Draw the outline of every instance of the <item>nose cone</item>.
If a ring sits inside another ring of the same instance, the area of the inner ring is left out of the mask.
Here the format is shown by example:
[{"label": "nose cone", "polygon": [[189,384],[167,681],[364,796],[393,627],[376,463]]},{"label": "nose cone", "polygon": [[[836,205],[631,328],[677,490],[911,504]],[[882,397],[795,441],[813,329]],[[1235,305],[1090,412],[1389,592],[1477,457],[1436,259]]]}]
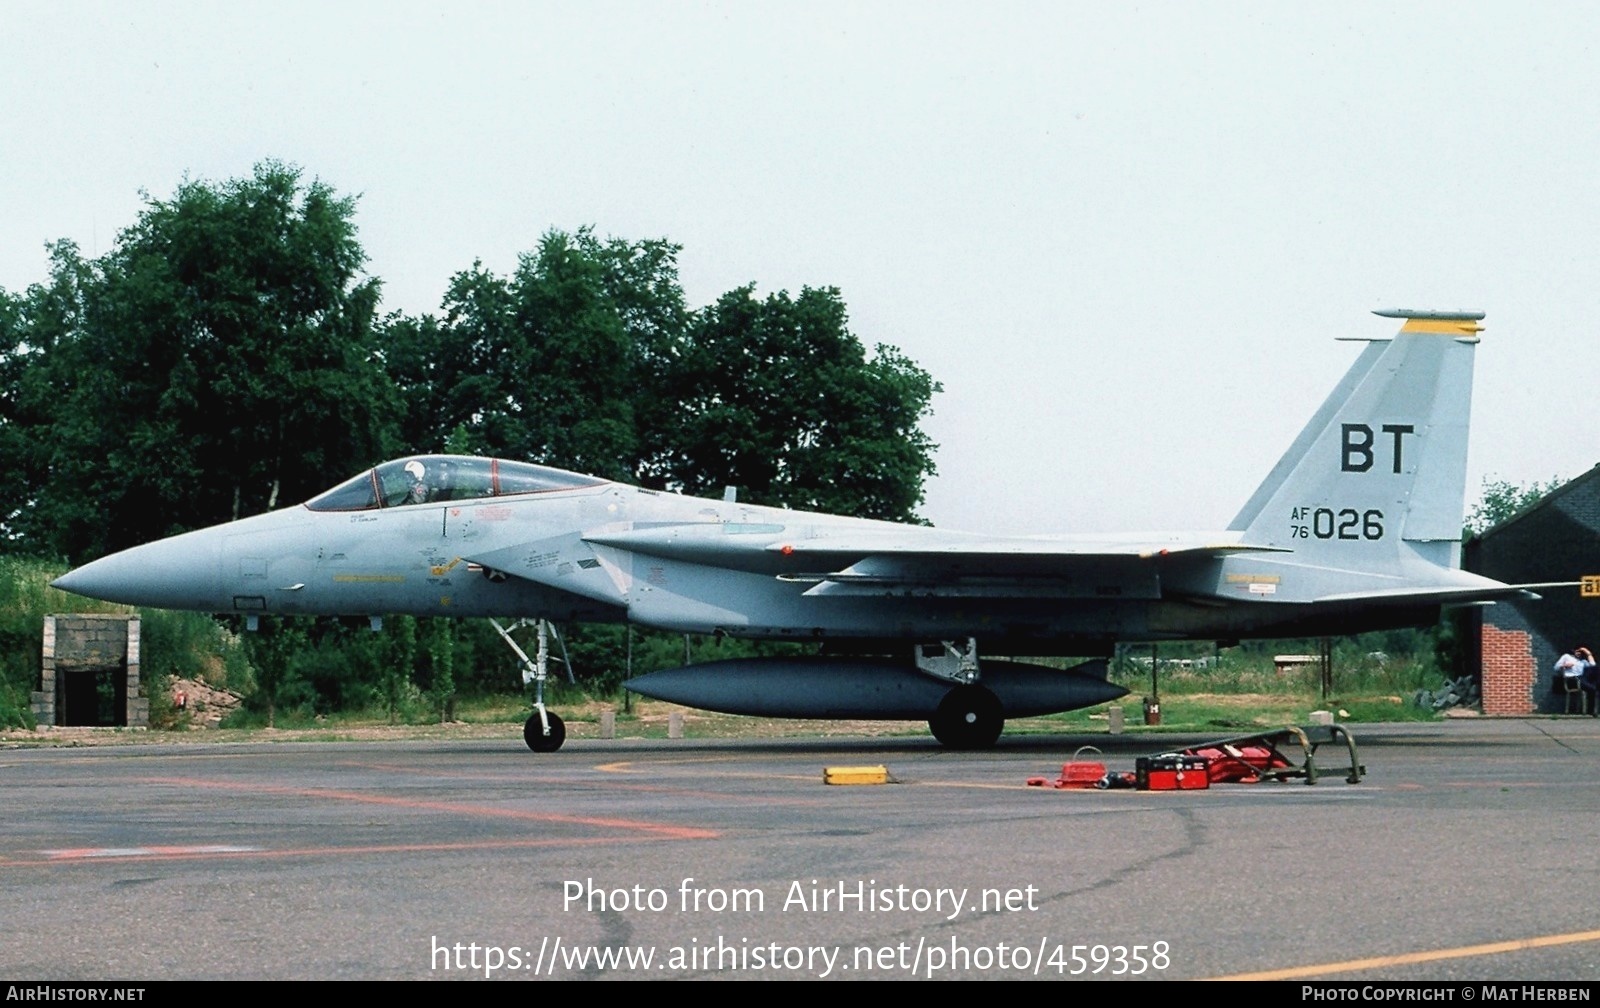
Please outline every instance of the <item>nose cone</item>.
[{"label": "nose cone", "polygon": [[224,533],[220,527],[193,532],[112,554],[66,573],[52,582],[54,587],[78,595],[111,602],[145,607],[218,612],[232,609],[231,600],[223,597],[220,581],[219,548]]}]

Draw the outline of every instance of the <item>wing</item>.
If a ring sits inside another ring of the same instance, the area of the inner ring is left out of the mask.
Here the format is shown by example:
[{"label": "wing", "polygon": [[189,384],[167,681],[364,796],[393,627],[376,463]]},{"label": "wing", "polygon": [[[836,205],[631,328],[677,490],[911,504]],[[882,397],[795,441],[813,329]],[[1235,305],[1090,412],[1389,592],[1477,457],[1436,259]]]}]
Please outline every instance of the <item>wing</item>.
[{"label": "wing", "polygon": [[919,595],[965,598],[1053,598],[1160,599],[1162,561],[1190,558],[1201,559],[1251,551],[1238,543],[1177,542],[1153,537],[1118,541],[998,540],[903,545],[898,548],[877,547],[864,554],[858,548],[841,550],[836,546],[794,550],[794,554],[811,561],[834,562],[813,571],[781,574],[780,580],[812,585],[805,593],[808,597],[843,596]]},{"label": "wing", "polygon": [[[1292,549],[1243,543],[1221,534],[1148,533],[1114,537],[997,537],[912,526],[846,520],[838,524],[797,526],[774,523],[672,522],[569,534],[467,557],[470,561],[587,598],[618,605],[627,605],[626,554],[768,576],[803,587],[805,597],[1153,600],[1178,597],[1199,601],[1229,597],[1212,562],[1245,555],[1292,554]],[[1539,590],[1574,586],[1572,582],[1508,585],[1456,569],[1407,584],[1291,597],[1288,592],[1277,592],[1276,600],[1340,606],[1358,603],[1367,606],[1467,605],[1530,596]]]},{"label": "wing", "polygon": [[[807,597],[911,595],[983,598],[1160,598],[1160,562],[1178,558],[1206,558],[1264,550],[1234,541],[1216,541],[1166,533],[1107,538],[1071,537],[993,537],[912,526],[825,527],[797,530],[779,525],[740,525],[729,523],[693,523],[584,535],[590,544],[668,559],[770,574],[786,582],[807,585]],[[1286,552],[1269,546],[1264,552]]]}]

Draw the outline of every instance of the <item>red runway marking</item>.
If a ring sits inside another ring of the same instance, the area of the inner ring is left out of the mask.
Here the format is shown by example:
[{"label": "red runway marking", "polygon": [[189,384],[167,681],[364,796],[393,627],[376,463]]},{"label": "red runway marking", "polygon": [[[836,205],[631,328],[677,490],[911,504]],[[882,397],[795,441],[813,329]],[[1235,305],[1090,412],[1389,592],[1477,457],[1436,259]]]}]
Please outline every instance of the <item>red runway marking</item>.
[{"label": "red runway marking", "polygon": [[[770,795],[737,795],[729,792],[711,791],[663,785],[617,782],[614,777],[592,781],[595,786],[610,790],[622,790],[660,794],[671,794],[700,799],[714,799],[766,805],[777,804],[811,806],[823,804],[818,799],[776,798]],[[491,781],[503,781],[526,785],[543,784],[571,786],[575,782],[570,778],[532,778],[512,775],[463,772],[424,774],[409,766],[377,763],[345,762],[338,765],[371,770],[406,772],[431,779]],[[731,776],[774,780],[774,775],[758,774],[736,774]],[[795,775],[778,775],[775,779],[796,780],[811,780],[814,778]]]},{"label": "red runway marking", "polygon": [[145,778],[143,783],[325,799],[472,815],[619,829],[650,834],[668,839],[712,839],[720,835],[717,831],[626,819],[546,813],[443,801],[423,801],[366,793],[307,788],[293,788],[271,785],[241,785],[213,781],[175,778]]},{"label": "red runway marking", "polygon": [[716,830],[620,818],[547,813],[446,801],[423,801],[369,793],[269,785],[247,785],[188,778],[142,778],[141,783],[185,788],[321,799],[532,822],[582,826],[622,831],[624,835],[607,837],[546,838],[517,840],[367,845],[344,847],[317,847],[269,850],[231,845],[191,845],[88,847],[44,851],[41,858],[0,858],[0,864],[8,866],[33,866],[99,862],[167,861],[197,859],[270,858],[381,853],[492,850],[559,846],[609,845],[640,842],[714,839],[721,836]]}]

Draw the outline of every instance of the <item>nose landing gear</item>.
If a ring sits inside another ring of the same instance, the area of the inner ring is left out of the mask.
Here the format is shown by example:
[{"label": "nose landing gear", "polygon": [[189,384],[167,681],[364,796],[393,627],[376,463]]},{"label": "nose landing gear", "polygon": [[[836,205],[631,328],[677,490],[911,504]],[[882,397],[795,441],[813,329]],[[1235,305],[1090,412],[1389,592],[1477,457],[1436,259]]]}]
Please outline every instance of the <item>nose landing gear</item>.
[{"label": "nose landing gear", "polygon": [[[564,721],[546,708],[543,697],[544,685],[548,677],[547,666],[550,657],[548,647],[549,623],[537,619],[538,639],[537,660],[530,659],[507,630],[496,620],[490,619],[492,625],[523,663],[523,684],[533,683],[535,692],[532,716],[525,722],[524,739],[530,750],[539,753],[555,752],[563,745],[566,735]],[[530,621],[520,621],[512,625],[513,629]],[[569,680],[571,677],[570,663],[567,663]]]}]

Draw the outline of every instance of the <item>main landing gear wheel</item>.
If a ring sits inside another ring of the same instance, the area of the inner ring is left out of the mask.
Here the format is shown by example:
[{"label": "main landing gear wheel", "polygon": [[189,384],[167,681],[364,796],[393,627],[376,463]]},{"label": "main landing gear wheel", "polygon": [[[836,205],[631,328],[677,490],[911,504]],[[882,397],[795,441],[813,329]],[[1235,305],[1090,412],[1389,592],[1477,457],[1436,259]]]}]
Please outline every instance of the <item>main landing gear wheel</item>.
[{"label": "main landing gear wheel", "polygon": [[1004,721],[1002,707],[997,697],[985,687],[976,685],[964,685],[952,688],[941,701],[929,723],[930,729],[938,741],[949,748],[967,750],[992,747],[1002,732]]},{"label": "main landing gear wheel", "polygon": [[550,730],[548,736],[544,732],[539,715],[537,711],[525,722],[524,735],[525,742],[532,751],[541,753],[554,752],[563,745],[565,737],[565,726],[561,718],[553,713],[546,712]]}]

